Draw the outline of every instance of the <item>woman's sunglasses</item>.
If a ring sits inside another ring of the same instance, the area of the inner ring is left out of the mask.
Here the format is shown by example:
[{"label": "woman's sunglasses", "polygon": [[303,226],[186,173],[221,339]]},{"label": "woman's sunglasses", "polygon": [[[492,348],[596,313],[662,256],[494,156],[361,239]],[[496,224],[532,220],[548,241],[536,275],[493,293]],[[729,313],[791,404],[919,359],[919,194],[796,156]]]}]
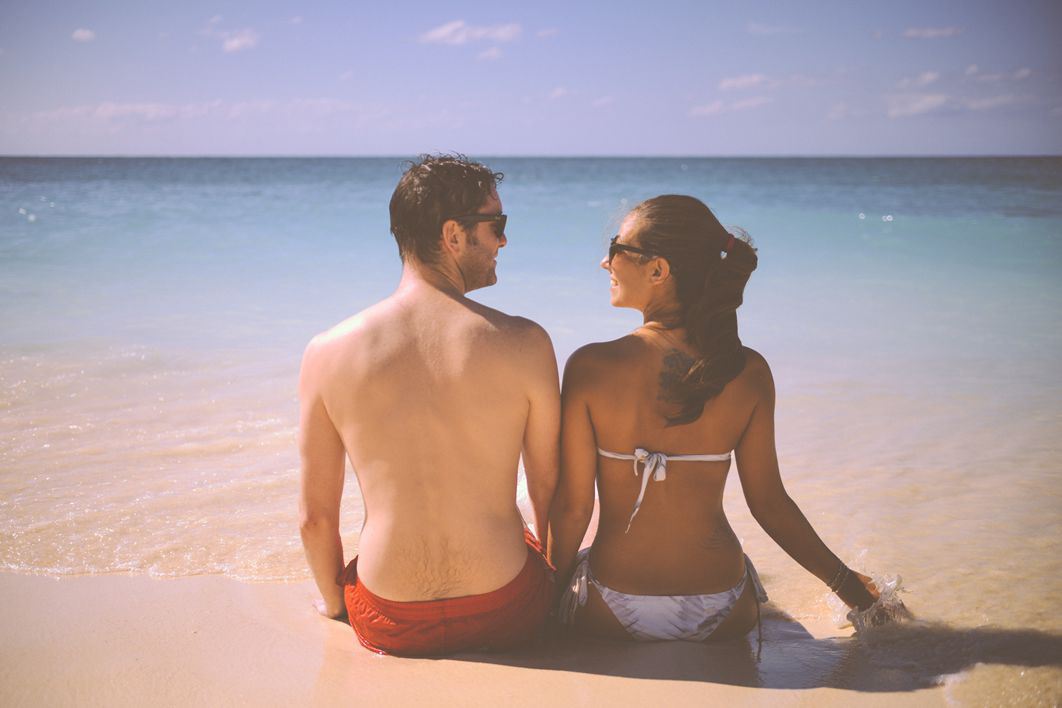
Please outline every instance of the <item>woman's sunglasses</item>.
[{"label": "woman's sunglasses", "polygon": [[608,253],[608,262],[610,266],[614,257],[620,251],[635,253],[642,255],[653,257],[659,256],[655,252],[637,247],[618,243],[619,233],[610,239]]}]

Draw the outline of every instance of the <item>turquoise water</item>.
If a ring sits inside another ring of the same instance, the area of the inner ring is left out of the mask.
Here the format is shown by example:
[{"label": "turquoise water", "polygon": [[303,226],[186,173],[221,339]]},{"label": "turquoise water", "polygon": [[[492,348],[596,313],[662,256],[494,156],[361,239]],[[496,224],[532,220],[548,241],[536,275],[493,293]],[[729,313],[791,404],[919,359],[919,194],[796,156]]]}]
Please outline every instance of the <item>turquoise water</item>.
[{"label": "turquoise water", "polygon": [[[608,307],[608,279],[597,263],[627,208],[659,193],[689,193],[708,201],[723,222],[747,228],[759,249],[760,266],[750,281],[740,316],[742,338],[771,361],[778,387],[778,445],[788,490],[833,549],[871,569],[903,574],[914,610],[960,626],[994,625],[1062,631],[1052,599],[1062,594],[1062,375],[1062,159],[560,159],[500,158],[485,160],[506,175],[499,192],[510,218],[496,286],[473,294],[486,304],[533,318],[551,332],[560,364],[582,343],[619,337],[640,323],[636,313]],[[0,159],[0,569],[57,574],[125,572],[179,575],[214,573],[259,580],[307,578],[295,525],[295,381],[302,347],[312,335],[390,293],[401,270],[387,220],[387,200],[403,168],[403,159]],[[826,616],[822,589],[769,541],[747,513],[736,478],[727,488],[727,512],[780,608],[799,619]],[[344,540],[352,554],[362,516],[352,477],[344,501]],[[1018,681],[1016,671],[990,681]]]},{"label": "turquoise water", "polygon": [[[501,283],[478,296],[486,302],[533,316],[555,333],[560,358],[583,342],[567,330],[604,338],[616,334],[608,322],[631,319],[609,311],[596,260],[626,206],[661,192],[697,194],[715,208],[721,220],[748,228],[761,250],[761,267],[750,285],[744,329],[752,340],[794,344],[789,336],[774,338],[779,324],[794,322],[792,307],[806,312],[799,327],[825,327],[837,338],[840,320],[881,346],[889,335],[916,345],[931,331],[938,334],[925,348],[1003,339],[997,335],[1057,310],[1060,292],[1057,274],[1062,258],[1062,159],[500,159],[489,162],[507,175],[500,192],[510,217],[510,243],[500,261]],[[394,159],[6,159],[0,160],[0,309],[7,347],[89,340],[167,346],[295,347],[308,335],[389,292],[400,269],[387,223],[387,202],[403,163]],[[821,348],[834,351],[845,343],[833,341]]]}]

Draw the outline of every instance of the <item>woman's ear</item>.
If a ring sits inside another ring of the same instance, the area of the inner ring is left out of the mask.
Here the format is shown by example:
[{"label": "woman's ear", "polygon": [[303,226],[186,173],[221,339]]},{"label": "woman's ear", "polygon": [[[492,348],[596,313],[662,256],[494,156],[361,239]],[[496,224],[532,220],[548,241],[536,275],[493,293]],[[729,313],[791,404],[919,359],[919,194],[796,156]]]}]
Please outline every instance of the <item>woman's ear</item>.
[{"label": "woman's ear", "polygon": [[650,276],[654,284],[666,282],[670,275],[670,263],[665,259],[660,257],[654,258],[654,264]]}]

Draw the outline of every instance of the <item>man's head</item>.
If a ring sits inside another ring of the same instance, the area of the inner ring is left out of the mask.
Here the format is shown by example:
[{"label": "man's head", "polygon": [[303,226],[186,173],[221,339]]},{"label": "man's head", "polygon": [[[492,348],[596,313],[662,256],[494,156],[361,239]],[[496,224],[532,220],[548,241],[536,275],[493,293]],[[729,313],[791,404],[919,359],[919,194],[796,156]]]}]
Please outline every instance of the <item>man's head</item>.
[{"label": "man's head", "polygon": [[[390,201],[391,231],[397,241],[401,258],[405,262],[412,259],[427,265],[437,264],[446,252],[453,254],[471,289],[496,282],[493,270],[493,260],[499,247],[505,243],[503,225],[496,220],[488,220],[481,217],[501,214],[501,204],[495,187],[504,175],[459,155],[424,155],[402,175]],[[448,240],[459,239],[457,250],[447,247]],[[471,278],[483,269],[482,278]],[[463,273],[469,267],[477,273]],[[484,278],[490,282],[476,282]]]}]

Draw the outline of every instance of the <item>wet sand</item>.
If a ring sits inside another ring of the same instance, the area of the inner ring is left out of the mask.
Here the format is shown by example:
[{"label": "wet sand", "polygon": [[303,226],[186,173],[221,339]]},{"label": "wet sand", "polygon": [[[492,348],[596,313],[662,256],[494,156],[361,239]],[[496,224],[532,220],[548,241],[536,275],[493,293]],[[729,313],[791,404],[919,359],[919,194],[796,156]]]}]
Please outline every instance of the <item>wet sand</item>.
[{"label": "wet sand", "polygon": [[[551,332],[560,366],[578,345],[617,337],[638,325],[637,313],[608,308],[598,263],[622,201],[668,190],[708,195],[757,238],[762,258],[740,313],[742,339],[769,359],[778,386],[777,445],[786,488],[830,548],[857,570],[903,575],[908,608],[935,624],[910,626],[853,643],[831,625],[825,587],[781,551],[750,515],[734,468],[724,496],[727,516],[773,599],[759,663],[748,647],[553,645],[520,656],[424,661],[378,660],[355,646],[349,628],[329,625],[308,610],[313,595],[294,518],[298,471],[295,386],[301,349],[312,334],[392,291],[398,262],[384,221],[395,165],[369,161],[241,161],[163,160],[19,161],[0,187],[27,207],[47,193],[58,208],[31,225],[23,217],[4,232],[0,280],[9,285],[0,355],[0,525],[0,703],[213,703],[350,703],[352,696],[425,703],[564,700],[568,703],[697,703],[736,696],[737,702],[948,702],[963,705],[1062,705],[1062,511],[1060,405],[1062,219],[1059,160],[696,160],[500,160],[519,237],[506,248],[500,284],[482,293],[485,304],[533,318]],[[341,517],[347,559],[356,553],[364,514],[351,471]],[[321,262],[361,277],[321,279]]]},{"label": "wet sand", "polygon": [[880,666],[843,631],[828,626],[800,624],[772,609],[766,611],[762,652],[757,662],[755,631],[747,639],[709,646],[686,643],[629,644],[561,639],[503,655],[465,655],[444,659],[405,659],[377,656],[357,646],[350,626],[318,617],[310,607],[315,592],[311,583],[245,583],[214,576],[163,580],[137,576],[50,577],[0,574],[0,596],[6,609],[0,617],[0,695],[5,705],[193,705],[348,705],[355,701],[369,705],[543,705],[741,704],[746,705],[933,705],[977,703],[976,694],[962,694],[962,685],[935,679],[932,671],[958,666],[905,665],[889,652],[893,666]]}]

